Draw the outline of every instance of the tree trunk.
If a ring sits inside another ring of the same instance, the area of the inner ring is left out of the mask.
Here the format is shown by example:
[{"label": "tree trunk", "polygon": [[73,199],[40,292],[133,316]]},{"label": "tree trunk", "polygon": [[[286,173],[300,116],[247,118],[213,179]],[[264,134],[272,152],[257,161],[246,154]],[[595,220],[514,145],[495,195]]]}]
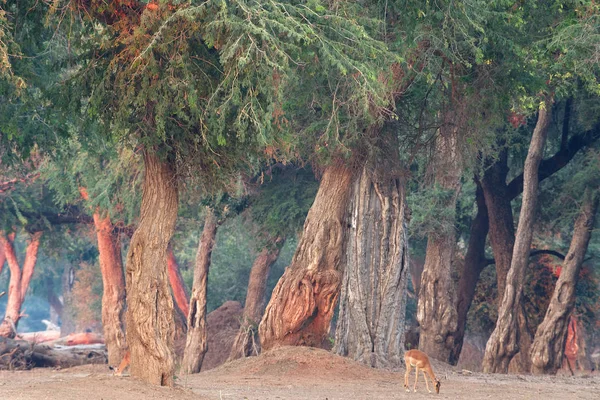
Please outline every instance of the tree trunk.
[{"label": "tree trunk", "polygon": [[264,248],[254,261],[250,274],[243,316],[239,332],[235,339],[230,353],[229,360],[246,357],[259,354],[260,346],[257,336],[258,326],[263,315],[265,304],[266,286],[270,268],[276,261],[279,255],[280,250],[285,241],[277,238],[273,244]]},{"label": "tree trunk", "polygon": [[64,269],[62,279],[62,287],[63,309],[61,320],[61,336],[66,336],[75,332],[76,328],[75,319],[75,311],[73,305],[73,296],[72,291],[75,279],[75,270],[72,265],[66,263]]},{"label": "tree trunk", "polygon": [[21,307],[33,273],[37,259],[40,239],[42,232],[36,232],[32,234],[26,250],[26,254],[22,270],[20,267],[16,255],[14,247],[14,233],[5,237],[2,233],[0,236],[0,246],[3,247],[10,270],[10,277],[7,304],[4,320],[0,324],[0,336],[10,338],[14,338],[16,334],[16,328],[21,315]]},{"label": "tree trunk", "polygon": [[168,251],[167,266],[168,264],[168,275],[170,284],[175,302],[176,305],[187,319],[189,312],[189,295],[185,286],[185,284],[171,246],[169,246]]},{"label": "tree trunk", "polygon": [[107,348],[109,365],[118,365],[123,358],[127,349],[124,324],[126,305],[126,292],[119,239],[117,234],[113,231],[113,226],[109,217],[101,218],[98,211],[93,215],[97,235],[100,267],[103,281],[102,318],[103,330]]},{"label": "tree trunk", "polygon": [[498,372],[507,373],[510,361],[519,350],[520,331],[519,326],[519,316],[521,308],[522,290],[526,267],[529,262],[529,255],[533,233],[533,226],[538,194],[538,170],[543,154],[550,118],[551,101],[541,103],[537,123],[533,135],[524,168],[524,188],[522,205],[510,269],[507,276],[503,299],[496,326],[487,344],[483,362],[483,372]]},{"label": "tree trunk", "polygon": [[408,259],[408,241],[404,184],[398,175],[398,156],[381,156],[380,164],[372,171],[366,165],[353,184],[350,203],[350,224],[346,254],[346,262],[341,292],[339,314],[337,323],[334,352],[343,356],[348,356],[371,367],[390,368],[401,366],[404,353],[405,314],[409,264]]},{"label": "tree trunk", "polygon": [[291,263],[276,286],[259,327],[262,349],[267,350],[279,345],[303,345],[323,348],[328,347],[328,336],[335,305],[339,295],[345,254],[346,233],[348,229],[347,213],[352,171],[347,167],[340,164],[326,168],[318,192],[305,221],[303,234]]},{"label": "tree trunk", "polygon": [[4,250],[4,247],[1,243],[0,245],[0,273],[1,275],[6,259],[6,258]]},{"label": "tree trunk", "polygon": [[563,267],[559,277],[544,319],[537,330],[531,351],[532,372],[538,374],[548,373],[555,374],[561,368],[569,321],[575,302],[575,290],[583,261],[591,237],[600,198],[597,193],[591,193],[589,188],[584,195],[584,201],[579,215],[575,224],[573,235],[569,251],[563,263]]},{"label": "tree trunk", "polygon": [[127,342],[131,357],[131,375],[151,384],[173,386],[174,363],[173,344],[174,325],[173,316],[173,303],[169,288],[167,273],[167,247],[175,227],[178,205],[178,195],[175,175],[170,165],[149,152],[145,150],[144,155],[145,173],[139,226],[132,237],[127,258]]},{"label": "tree trunk", "polygon": [[189,312],[187,321],[188,329],[184,354],[182,365],[182,372],[188,374],[200,372],[204,357],[208,348],[207,343],[206,307],[207,303],[207,283],[212,251],[215,241],[218,226],[216,218],[211,209],[207,207],[203,231],[199,243],[195,264],[192,292],[189,305]]},{"label": "tree trunk", "polygon": [[[452,278],[452,267],[454,260],[456,242],[455,221],[453,216],[441,232],[434,232],[429,235],[417,311],[417,319],[420,325],[419,349],[436,359],[446,362],[457,362],[450,356],[455,345],[455,336],[457,332],[457,318],[455,290]],[[435,183],[451,194],[443,207],[454,212],[461,186],[460,181],[462,170],[458,146],[457,132],[455,126],[448,129],[442,129],[437,141],[433,163],[435,170]]]},{"label": "tree trunk", "polygon": [[[119,238],[108,216],[102,218],[98,207],[93,215],[93,219],[97,236],[100,266],[103,283],[102,314],[103,331],[107,348],[109,365],[119,365],[127,350],[124,325],[126,305],[126,292]],[[87,201],[89,197],[86,189],[82,187],[79,190],[83,199]]]},{"label": "tree trunk", "polygon": [[458,284],[457,299],[457,328],[454,341],[454,346],[451,352],[449,360],[451,364],[457,365],[462,349],[467,321],[467,315],[474,297],[476,287],[481,273],[487,265],[487,261],[485,256],[486,238],[489,229],[488,214],[484,199],[483,191],[478,180],[476,178],[476,196],[477,212],[470,229],[468,248],[465,257],[463,270],[461,272]]}]

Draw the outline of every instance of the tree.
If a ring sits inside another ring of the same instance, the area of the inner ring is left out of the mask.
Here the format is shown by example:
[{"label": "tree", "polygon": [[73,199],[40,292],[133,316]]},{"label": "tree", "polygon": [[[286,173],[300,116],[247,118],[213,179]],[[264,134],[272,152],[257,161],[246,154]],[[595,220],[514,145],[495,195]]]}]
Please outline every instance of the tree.
[{"label": "tree", "polygon": [[496,327],[487,344],[483,364],[484,372],[507,372],[509,363],[519,349],[519,337],[520,333],[518,316],[520,311],[523,281],[529,258],[537,200],[537,191],[539,183],[538,172],[539,166],[543,156],[543,151],[550,122],[550,115],[552,104],[552,97],[546,97],[540,104],[538,119],[531,142],[524,169],[524,185],[522,205],[510,269],[507,276],[505,289]]},{"label": "tree", "polygon": [[187,317],[188,333],[187,331],[186,343],[182,365],[182,371],[188,374],[200,372],[204,356],[207,350],[207,331],[206,324],[207,284],[212,250],[214,246],[218,225],[218,221],[211,208],[206,207],[204,226],[198,246],[194,271],[194,278],[190,303],[190,309]]},{"label": "tree", "polygon": [[16,329],[18,322],[21,317],[21,306],[24,300],[35,266],[42,232],[37,232],[33,233],[27,247],[25,258],[22,268],[19,265],[13,244],[15,239],[15,233],[6,235],[2,232],[0,235],[0,244],[3,248],[10,270],[10,280],[8,294],[8,301],[5,316],[3,320],[0,324],[0,336],[14,338],[16,334]]}]

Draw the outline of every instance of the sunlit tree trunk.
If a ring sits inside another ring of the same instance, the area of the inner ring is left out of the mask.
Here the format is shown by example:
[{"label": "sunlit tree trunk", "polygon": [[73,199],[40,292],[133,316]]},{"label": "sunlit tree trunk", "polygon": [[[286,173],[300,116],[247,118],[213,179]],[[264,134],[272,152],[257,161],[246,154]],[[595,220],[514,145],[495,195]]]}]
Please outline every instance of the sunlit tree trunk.
[{"label": "sunlit tree trunk", "polygon": [[328,347],[328,336],[335,305],[339,295],[344,261],[344,250],[348,228],[348,202],[353,173],[348,167],[341,165],[327,167],[324,172],[316,198],[306,218],[302,236],[291,263],[276,286],[259,327],[262,349],[267,350],[279,345],[303,345],[317,347]]},{"label": "sunlit tree trunk", "polygon": [[524,185],[522,205],[510,268],[506,280],[506,284],[496,326],[487,344],[483,362],[483,372],[497,372],[506,373],[510,362],[519,349],[520,334],[519,323],[519,317],[521,308],[522,290],[529,258],[538,193],[538,171],[541,160],[549,126],[551,101],[540,104],[538,119],[530,145],[524,168]]},{"label": "sunlit tree trunk", "polygon": [[176,305],[186,318],[189,313],[189,295],[185,286],[181,273],[171,246],[168,247],[168,258],[167,260],[169,280]]},{"label": "sunlit tree trunk", "polygon": [[459,359],[464,341],[468,312],[474,297],[476,287],[481,273],[488,263],[485,256],[486,238],[489,228],[488,215],[481,186],[478,180],[476,180],[476,195],[477,213],[471,225],[467,250],[465,257],[463,269],[461,272],[457,288],[457,329],[454,341],[454,346],[451,352],[449,360],[451,364],[456,364]]},{"label": "sunlit tree trunk", "polygon": [[538,374],[550,373],[555,374],[561,368],[567,334],[568,325],[575,302],[575,290],[583,261],[592,233],[599,204],[600,196],[588,189],[584,195],[584,199],[580,213],[575,223],[572,240],[559,277],[543,322],[538,327],[531,349],[532,372]]},{"label": "sunlit tree trunk", "polygon": [[206,308],[207,304],[207,283],[212,251],[214,246],[218,226],[216,218],[211,209],[207,206],[203,231],[200,240],[197,252],[195,264],[192,292],[189,305],[189,312],[187,320],[188,329],[187,334],[184,355],[181,367],[183,373],[189,374],[200,372],[205,354],[208,349],[207,342]]},{"label": "sunlit tree trunk", "polygon": [[336,330],[334,352],[373,367],[393,368],[401,365],[404,352],[406,293],[409,276],[407,220],[404,183],[400,177],[397,147],[391,146],[389,154],[382,154],[375,168],[366,165],[353,184],[350,203],[350,216],[345,268],[340,298],[340,307]]},{"label": "sunlit tree trunk", "polygon": [[[102,319],[103,331],[107,349],[109,365],[118,365],[124,357],[127,347],[124,328],[126,304],[126,291],[119,237],[108,216],[101,216],[100,210],[96,209],[93,216],[98,245],[100,267],[103,283],[102,310]],[[89,197],[86,189],[82,187],[79,190],[83,199],[87,201]]]},{"label": "sunlit tree trunk", "polygon": [[260,344],[258,340],[258,325],[263,315],[265,304],[266,290],[266,286],[270,268],[276,261],[279,255],[280,250],[283,245],[284,241],[278,238],[269,246],[264,248],[254,261],[250,274],[246,298],[243,315],[239,331],[235,339],[230,353],[229,360],[256,355],[260,350]]},{"label": "sunlit tree trunk", "polygon": [[[454,345],[457,328],[457,318],[455,288],[452,278],[452,266],[454,261],[456,241],[455,224],[453,216],[442,231],[430,233],[427,244],[425,264],[422,276],[417,312],[417,317],[420,327],[419,348],[433,358],[447,362],[454,361],[451,356]],[[462,167],[458,146],[458,131],[454,124],[439,130],[433,163],[435,184],[448,192],[448,197],[444,205],[445,209],[454,212],[461,187],[460,182]]]},{"label": "sunlit tree trunk", "polygon": [[174,365],[173,342],[174,329],[173,312],[173,304],[167,276],[167,247],[175,228],[178,205],[178,194],[175,175],[170,165],[146,150],[144,156],[145,173],[139,225],[132,237],[127,258],[126,280],[127,284],[127,342],[131,357],[131,375],[151,384],[173,386]]},{"label": "sunlit tree trunk", "polygon": [[42,232],[35,232],[31,236],[27,246],[25,258],[22,269],[19,265],[14,247],[15,234],[13,233],[6,236],[2,233],[0,235],[0,244],[3,248],[10,271],[10,277],[7,304],[4,318],[0,325],[0,336],[14,338],[16,334],[16,330],[21,314],[21,307],[25,297],[32,276],[35,268],[40,241]]}]

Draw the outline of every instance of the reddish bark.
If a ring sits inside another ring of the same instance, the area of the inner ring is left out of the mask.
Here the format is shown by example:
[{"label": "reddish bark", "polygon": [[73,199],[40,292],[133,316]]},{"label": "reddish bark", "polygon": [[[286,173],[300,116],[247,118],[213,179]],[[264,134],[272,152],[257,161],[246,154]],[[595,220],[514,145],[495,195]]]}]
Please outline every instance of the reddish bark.
[{"label": "reddish bark", "polygon": [[9,283],[8,298],[4,320],[0,324],[0,336],[14,338],[16,333],[16,327],[21,316],[21,308],[36,262],[41,232],[37,232],[32,235],[26,251],[26,256],[22,271],[19,265],[13,245],[15,236],[14,232],[6,237],[0,234],[0,245],[4,250],[11,274]]},{"label": "reddish bark", "polygon": [[6,259],[6,258],[3,246],[0,245],[0,273],[1,275]]},{"label": "reddish bark", "polygon": [[171,247],[169,246],[167,255],[168,277],[172,290],[176,305],[186,317],[189,313],[189,295],[186,288],[178,265]]},{"label": "reddish bark", "polygon": [[[97,208],[93,216],[97,236],[100,266],[103,283],[102,314],[103,331],[106,339],[109,365],[114,365],[119,363],[123,357],[127,348],[125,337],[124,321],[125,317],[126,292],[119,238],[114,232],[113,226],[108,216],[103,218]],[[85,201],[90,199],[85,188],[80,188],[80,192]]]}]

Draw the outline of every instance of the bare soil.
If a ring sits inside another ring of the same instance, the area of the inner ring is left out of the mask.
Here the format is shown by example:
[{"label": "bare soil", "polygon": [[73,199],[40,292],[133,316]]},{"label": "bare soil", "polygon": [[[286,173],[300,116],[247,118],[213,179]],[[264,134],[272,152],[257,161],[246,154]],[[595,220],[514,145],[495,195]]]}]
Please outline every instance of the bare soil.
[{"label": "bare soil", "polygon": [[[600,375],[583,374],[573,377],[568,376],[490,375],[465,371],[440,363],[434,362],[434,368],[442,383],[440,395],[428,394],[421,375],[417,393],[406,393],[403,387],[404,371],[375,370],[319,349],[283,347],[261,355],[224,364],[214,369],[195,375],[178,377],[176,388],[161,388],[144,384],[130,377],[113,377],[105,366],[89,365],[59,371],[48,369],[38,369],[31,371],[0,371],[0,399],[54,399],[58,400],[81,399],[87,400],[104,399],[128,399],[264,400],[287,399],[333,400],[344,399],[505,399],[600,399]],[[411,386],[415,376],[411,375]]]}]

